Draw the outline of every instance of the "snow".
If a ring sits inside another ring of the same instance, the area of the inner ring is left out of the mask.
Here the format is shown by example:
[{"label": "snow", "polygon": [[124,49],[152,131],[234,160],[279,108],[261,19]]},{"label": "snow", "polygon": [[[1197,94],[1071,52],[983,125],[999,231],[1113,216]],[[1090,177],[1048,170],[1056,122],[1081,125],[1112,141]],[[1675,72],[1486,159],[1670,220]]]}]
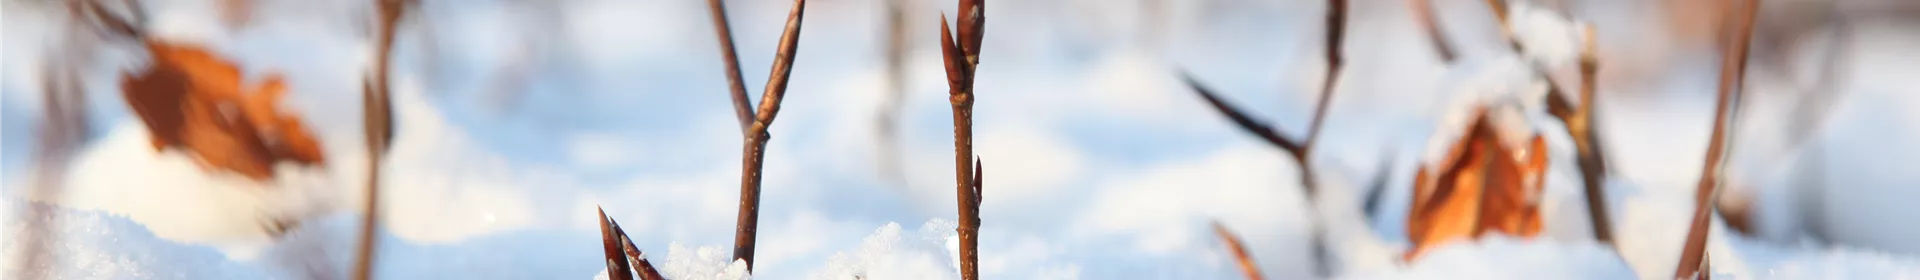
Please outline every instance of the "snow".
[{"label": "snow", "polygon": [[695,248],[690,248],[678,243],[671,244],[665,262],[657,267],[663,276],[674,279],[714,280],[749,279],[745,262],[737,260],[730,260],[731,251],[725,248],[710,246],[703,246]]},{"label": "snow", "polygon": [[958,279],[957,236],[953,234],[956,224],[950,221],[934,220],[923,224],[917,232],[905,232],[898,223],[889,223],[877,229],[857,247],[836,253],[828,260],[825,268],[809,278],[814,279]]},{"label": "snow", "polygon": [[[6,211],[0,214],[0,225],[4,225],[5,232],[0,250],[5,256],[0,275],[16,276],[25,273],[39,273],[49,279],[260,279],[281,277],[270,270],[263,270],[256,265],[232,261],[225,255],[209,247],[181,244],[158,237],[127,218],[94,211],[80,211],[9,199],[0,202]],[[53,256],[39,266],[23,268],[21,258],[27,249],[27,219],[38,219],[37,223],[53,225],[44,229],[45,239],[53,241],[43,248]],[[29,211],[46,214],[35,218],[20,214]]]},{"label": "snow", "polygon": [[1578,59],[1582,43],[1581,36],[1584,32],[1579,27],[1579,23],[1558,12],[1547,9],[1529,1],[1508,1],[1509,9],[1509,27],[1515,39],[1521,46],[1530,63],[1538,63],[1550,69],[1555,69],[1572,66]]},{"label": "snow", "polygon": [[1634,271],[1606,246],[1590,242],[1578,242],[1564,243],[1537,239],[1526,240],[1500,235],[1492,235],[1469,243],[1454,243],[1436,248],[1406,267],[1399,269],[1369,271],[1348,275],[1345,279],[1629,279],[1634,278]]},{"label": "snow", "polygon": [[[1348,278],[1582,279],[1663,278],[1670,273],[1685,226],[1711,91],[1712,56],[1663,45],[1658,23],[1630,4],[1595,4],[1576,20],[1515,0],[1513,32],[1529,52],[1512,54],[1477,17],[1484,7],[1442,7],[1442,19],[1464,55],[1452,66],[1437,65],[1400,1],[1355,1],[1346,69],[1315,162],[1324,186],[1308,212],[1286,155],[1236,131],[1180,88],[1168,69],[1187,68],[1283,131],[1300,133],[1320,82],[1319,1],[1169,2],[1166,25],[1106,1],[1005,1],[988,8],[996,17],[982,71],[976,141],[990,172],[981,248],[982,272],[993,279],[1236,279],[1239,273],[1203,225],[1217,219],[1240,233],[1270,278],[1304,278],[1308,229],[1325,232]],[[526,15],[498,5],[425,4],[441,33],[403,35],[395,100],[400,131],[390,159],[381,278],[584,278],[603,269],[590,206],[603,204],[656,259],[654,263],[675,280],[749,278],[723,247],[695,246],[730,242],[736,199],[738,138],[700,4],[568,2],[552,9],[582,13],[554,26],[526,24],[531,31],[568,28],[533,38],[566,42],[531,51],[537,69],[514,112],[477,109],[472,97],[523,38],[510,32]],[[56,279],[295,279],[293,271],[337,271],[345,257],[333,249],[310,261],[281,258],[351,245],[352,212],[360,179],[358,82],[369,52],[357,4],[263,1],[262,26],[230,34],[199,21],[214,19],[193,0],[156,5],[156,33],[205,41],[254,69],[285,69],[293,80],[293,105],[310,116],[341,164],[291,177],[269,189],[197,173],[185,160],[140,149],[144,137],[114,98],[96,98],[98,136],[76,160],[67,199],[49,206],[11,195],[4,198],[6,273],[43,268],[15,268],[23,219],[57,220]],[[901,138],[906,182],[880,183],[867,179],[871,109],[885,93],[873,46],[872,1],[814,1],[790,94],[770,148],[757,272],[770,279],[954,279],[956,263],[952,218],[951,127],[932,34],[932,12],[915,19]],[[1885,22],[1860,25],[1857,72],[1826,133],[1812,138],[1827,154],[1760,158],[1781,164],[1744,169],[1758,188],[1762,225],[1783,228],[1748,239],[1715,227],[1710,245],[1716,274],[1745,279],[1913,278],[1916,273],[1914,225],[1885,222],[1914,209],[1905,161],[1916,156],[1915,99],[1912,27]],[[1543,204],[1548,227],[1540,238],[1493,237],[1443,247],[1414,263],[1401,263],[1407,180],[1428,144],[1465,124],[1461,107],[1497,106],[1502,130],[1544,134],[1553,159]],[[1545,91],[1530,64],[1563,72],[1572,60],[1579,26],[1591,20],[1603,34],[1602,126],[1615,170],[1608,187],[1619,240],[1615,249],[1591,242],[1570,143],[1538,105]],[[49,36],[49,16],[7,1],[4,101],[7,195],[21,190],[37,101],[36,38]],[[760,79],[787,5],[730,6],[747,81]],[[238,247],[225,242],[267,243],[254,226],[258,216],[322,217],[284,241]],[[1167,26],[1169,48],[1109,47],[1136,26]],[[1378,214],[1365,218],[1364,166],[1390,171]],[[446,58],[423,59],[417,36],[446,36]],[[1806,180],[1793,169],[1817,165],[1833,173],[1827,181]],[[109,93],[111,78],[96,70],[92,92]],[[50,217],[19,217],[24,204],[49,210]],[[1315,218],[1327,228],[1307,229]]]}]

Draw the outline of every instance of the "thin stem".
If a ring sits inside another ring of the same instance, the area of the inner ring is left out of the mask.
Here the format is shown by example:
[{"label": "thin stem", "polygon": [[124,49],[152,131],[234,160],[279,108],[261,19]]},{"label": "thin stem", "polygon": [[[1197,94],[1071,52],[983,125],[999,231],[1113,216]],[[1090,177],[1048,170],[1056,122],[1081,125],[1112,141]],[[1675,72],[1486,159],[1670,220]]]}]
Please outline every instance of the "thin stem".
[{"label": "thin stem", "polygon": [[1327,65],[1319,100],[1316,105],[1305,144],[1306,149],[1309,153],[1319,137],[1320,132],[1323,128],[1326,114],[1335,90],[1339,76],[1344,67],[1344,63],[1342,51],[1347,4],[1347,0],[1329,0],[1330,6],[1326,21],[1325,57]]},{"label": "thin stem", "polygon": [[[1218,98],[1213,93],[1202,86],[1189,75],[1181,73],[1183,80],[1198,94],[1217,110],[1245,130],[1290,153],[1299,170],[1300,184],[1309,204],[1313,204],[1313,198],[1317,192],[1315,173],[1310,162],[1310,154],[1323,126],[1340,73],[1344,65],[1342,51],[1347,4],[1346,0],[1329,0],[1329,8],[1326,20],[1325,58],[1327,65],[1319,99],[1316,103],[1307,136],[1303,143],[1291,140],[1269,127],[1254,120]],[[1311,222],[1317,228],[1311,233],[1312,253],[1317,262],[1313,268],[1316,276],[1325,277],[1331,275],[1329,252],[1324,243],[1325,236],[1319,229],[1321,224],[1320,217],[1313,215]]]},{"label": "thin stem", "polygon": [[1242,241],[1223,225],[1216,221],[1212,225],[1217,236],[1221,238],[1234,258],[1235,258],[1247,280],[1260,280],[1264,278],[1257,265],[1244,245]]},{"label": "thin stem", "polygon": [[122,1],[132,13],[132,21],[116,16],[101,3],[96,0],[78,0],[73,3],[84,7],[91,16],[98,19],[104,27],[110,32],[125,38],[139,39],[144,38],[145,32],[140,28],[146,19],[144,13],[139,9],[138,4],[132,1]]},{"label": "thin stem", "polygon": [[622,245],[626,240],[622,238],[623,233],[617,233],[616,228],[606,214],[603,209],[597,209],[599,225],[603,241],[603,255],[609,279],[616,280],[632,280],[632,272]]},{"label": "thin stem", "polygon": [[760,187],[765,149],[770,135],[767,131],[777,115],[790,77],[793,59],[796,54],[805,4],[805,0],[795,0],[781,38],[755,121],[748,129],[744,146],[741,191],[741,199],[738,212],[735,241],[734,258],[745,262],[750,272],[753,266],[760,196]]},{"label": "thin stem", "polygon": [[1737,112],[1737,104],[1743,84],[1748,49],[1759,4],[1757,0],[1739,1],[1738,13],[1730,17],[1732,28],[1728,44],[1730,49],[1725,52],[1722,61],[1715,112],[1714,125],[1696,193],[1696,205],[1691,226],[1674,277],[1687,277],[1704,273],[1707,269],[1705,246],[1714,199],[1720,191],[1723,181],[1726,152],[1732,141],[1730,122]]},{"label": "thin stem", "polygon": [[[1536,64],[1529,64],[1534,70],[1536,77],[1545,82],[1548,89],[1547,100],[1549,113],[1562,120],[1575,143],[1577,151],[1577,161],[1582,173],[1583,192],[1587,202],[1592,229],[1597,240],[1603,243],[1612,243],[1611,219],[1606,208],[1608,204],[1605,195],[1605,177],[1606,171],[1605,152],[1597,134],[1592,131],[1598,121],[1592,116],[1596,100],[1595,95],[1597,84],[1597,56],[1596,33],[1591,26],[1584,26],[1580,60],[1581,82],[1579,90],[1580,105],[1572,105],[1561,92],[1558,83],[1546,74],[1547,70]],[[1504,0],[1485,0],[1500,25],[1501,34],[1515,54],[1525,54],[1525,48],[1514,35],[1508,23],[1506,6]]]},{"label": "thin stem", "polygon": [[883,98],[876,114],[875,128],[877,140],[877,166],[883,180],[896,185],[905,184],[901,169],[901,152],[899,148],[899,121],[901,112],[907,93],[906,53],[909,42],[906,20],[907,1],[901,0],[886,0],[885,22],[886,26],[886,40],[884,56],[888,89],[887,95]]},{"label": "thin stem", "polygon": [[389,102],[389,62],[395,34],[396,24],[402,14],[403,0],[376,0],[378,8],[379,28],[377,43],[378,50],[374,67],[375,71],[372,82],[365,85],[363,100],[364,108],[364,125],[368,151],[368,173],[362,223],[360,229],[352,279],[360,280],[369,279],[373,268],[376,246],[375,234],[379,216],[379,182],[382,158],[392,137],[391,119],[391,106]]},{"label": "thin stem", "polygon": [[960,0],[958,9],[960,13],[958,24],[960,37],[956,38],[944,15],[941,16],[941,49],[949,82],[954,130],[956,185],[956,202],[959,221],[957,232],[960,240],[959,253],[961,278],[967,280],[978,280],[978,232],[980,224],[980,205],[983,198],[981,161],[975,158],[972,145],[973,85],[979,60],[978,54],[984,32],[983,2],[976,0]]},{"label": "thin stem", "polygon": [[1578,164],[1582,172],[1583,183],[1594,234],[1598,242],[1611,243],[1613,239],[1610,219],[1604,189],[1604,176],[1606,172],[1605,151],[1594,130],[1596,126],[1596,119],[1592,116],[1596,106],[1597,60],[1596,35],[1591,25],[1586,25],[1584,31],[1583,46],[1581,50],[1580,62],[1581,82],[1579,92],[1580,103],[1572,118],[1563,118],[1574,141],[1577,149]]},{"label": "thin stem", "polygon": [[616,234],[619,238],[625,254],[632,267],[642,280],[664,280],[665,278],[658,271],[645,257],[644,253],[637,248],[633,243],[631,239],[617,223],[611,219],[609,220]]},{"label": "thin stem", "polygon": [[1445,34],[1439,25],[1438,20],[1431,4],[1431,0],[1410,0],[1410,5],[1417,20],[1426,34],[1431,45],[1443,63],[1451,64],[1455,60],[1456,54],[1451,45],[1447,40]]},{"label": "thin stem", "polygon": [[751,110],[752,105],[747,96],[738,60],[734,42],[731,35],[730,28],[722,0],[708,0],[708,5],[722,56],[726,63],[726,70],[733,106],[743,133],[748,131],[755,119],[755,114]]},{"label": "thin stem", "polygon": [[[64,177],[74,154],[84,140],[87,127],[85,93],[70,63],[65,67],[58,66],[53,62],[45,62],[42,66],[43,80],[43,118],[36,132],[38,137],[33,154],[36,172],[28,197],[56,202],[63,194]],[[59,226],[59,219],[51,219],[53,204],[37,205],[27,202],[19,215],[24,224],[19,239],[22,243],[18,259],[12,261],[11,265],[21,268],[12,276],[16,279],[46,279],[54,266],[49,264],[58,251],[48,249],[60,242],[60,236],[53,234],[52,229]]]},{"label": "thin stem", "polygon": [[[1338,79],[1344,67],[1344,61],[1342,50],[1348,3],[1344,0],[1329,0],[1329,7],[1326,23],[1326,36],[1325,49],[1327,66],[1320,97],[1315,108],[1302,153],[1295,153],[1293,157],[1299,166],[1301,183],[1310,204],[1315,204],[1313,198],[1317,192],[1317,184],[1316,175],[1310,159],[1324,126],[1327,112],[1336,89]],[[1332,275],[1330,264],[1330,252],[1325,243],[1326,236],[1324,232],[1325,224],[1317,214],[1309,221],[1317,226],[1310,236],[1313,256],[1317,261],[1313,267],[1316,276],[1325,278]]]},{"label": "thin stem", "polygon": [[1249,132],[1271,144],[1284,150],[1291,154],[1304,154],[1304,147],[1289,137],[1267,125],[1256,120],[1221,99],[1197,81],[1187,73],[1182,72],[1181,77],[1186,84],[1213,107],[1245,131]]}]

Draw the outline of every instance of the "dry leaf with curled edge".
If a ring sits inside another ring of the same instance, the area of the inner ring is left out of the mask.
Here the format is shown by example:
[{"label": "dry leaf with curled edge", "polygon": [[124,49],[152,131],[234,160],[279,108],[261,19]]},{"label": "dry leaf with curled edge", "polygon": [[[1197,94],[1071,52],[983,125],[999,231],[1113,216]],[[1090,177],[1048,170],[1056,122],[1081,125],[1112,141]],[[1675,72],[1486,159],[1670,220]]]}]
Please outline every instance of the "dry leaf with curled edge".
[{"label": "dry leaf with curled edge", "polygon": [[153,61],[150,68],[122,75],[122,92],[128,104],[147,127],[156,152],[174,148],[188,153],[204,168],[235,172],[255,180],[272,179],[274,163],[285,161],[306,165],[323,165],[324,160],[319,143],[298,117],[282,112],[278,105],[286,90],[282,76],[269,74],[259,86],[243,87],[241,72],[233,63],[217,56],[200,47],[149,40],[144,44]]},{"label": "dry leaf with curled edge", "polygon": [[1538,236],[1542,225],[1539,203],[1547,162],[1545,142],[1541,135],[1533,135],[1524,147],[1502,141],[1485,110],[1481,110],[1462,138],[1450,146],[1445,158],[1435,166],[1423,166],[1416,176],[1413,203],[1408,222],[1408,235],[1414,246],[1403,258],[1412,260],[1427,250],[1449,242],[1474,239],[1489,232],[1525,237]]}]

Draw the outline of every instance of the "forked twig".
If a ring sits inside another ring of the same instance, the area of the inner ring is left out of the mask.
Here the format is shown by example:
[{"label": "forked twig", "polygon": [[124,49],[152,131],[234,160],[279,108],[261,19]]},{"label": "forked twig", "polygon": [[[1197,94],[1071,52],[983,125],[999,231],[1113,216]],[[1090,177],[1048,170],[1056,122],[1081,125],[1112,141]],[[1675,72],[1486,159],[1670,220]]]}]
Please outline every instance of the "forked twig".
[{"label": "forked twig", "polygon": [[[1309,154],[1318,139],[1324,126],[1325,116],[1339,78],[1344,66],[1342,50],[1344,38],[1347,8],[1347,0],[1329,0],[1329,9],[1326,21],[1325,59],[1327,65],[1319,99],[1316,106],[1305,144],[1306,150]],[[1295,155],[1300,158],[1306,155]],[[1310,193],[1314,190],[1309,188]]]},{"label": "forked twig", "polygon": [[385,153],[392,138],[389,74],[389,62],[397,23],[403,13],[404,0],[376,0],[378,19],[377,53],[374,68],[375,72],[363,90],[364,128],[368,151],[368,173],[362,223],[360,229],[352,279],[363,280],[370,278],[375,257],[376,239],[375,235],[379,216],[379,182],[381,167],[381,159]]},{"label": "forked twig", "polygon": [[1236,260],[1247,280],[1262,280],[1264,277],[1241,240],[1236,236],[1232,232],[1217,221],[1212,224],[1213,229],[1216,234],[1222,241],[1232,255]]},{"label": "forked twig", "polygon": [[[1326,19],[1326,34],[1325,50],[1326,68],[1319,99],[1316,103],[1305,141],[1291,140],[1273,129],[1254,120],[1221,100],[1187,74],[1181,73],[1182,77],[1191,88],[1218,111],[1243,129],[1290,153],[1298,167],[1301,186],[1309,204],[1313,204],[1317,188],[1314,169],[1310,163],[1312,149],[1323,127],[1327,110],[1337,86],[1337,82],[1344,65],[1342,52],[1347,6],[1347,0],[1328,0],[1329,7]],[[1316,215],[1312,221],[1316,226],[1311,236],[1312,252],[1317,261],[1314,267],[1316,276],[1328,277],[1331,273],[1327,248],[1324,243],[1324,234],[1318,229],[1321,223]]]},{"label": "forked twig", "polygon": [[[734,253],[733,257],[746,263],[750,272],[752,268],[757,231],[759,198],[766,144],[771,135],[767,131],[777,115],[789,81],[793,60],[797,50],[805,4],[805,0],[795,0],[780,40],[759,107],[752,124],[747,127],[744,144],[740,202],[736,230]],[[736,101],[736,106],[744,104]],[[716,4],[710,7],[720,7]]]},{"label": "forked twig", "polygon": [[741,72],[734,43],[732,37],[724,6],[720,0],[707,0],[720,50],[724,60],[733,106],[743,133],[747,133],[755,118],[751,103],[748,99]]},{"label": "forked twig", "polygon": [[1739,6],[1729,18],[1733,30],[1728,35],[1728,49],[1722,58],[1713,129],[1696,193],[1696,208],[1693,214],[1691,226],[1674,277],[1679,278],[1708,274],[1707,254],[1705,250],[1711,214],[1714,207],[1715,197],[1719,194],[1723,181],[1726,152],[1732,141],[1730,122],[1737,112],[1736,104],[1742,91],[1748,49],[1759,4],[1757,0],[1738,1]]},{"label": "forked twig", "polygon": [[979,215],[983,193],[981,181],[982,163],[974,157],[972,142],[973,87],[984,29],[984,3],[980,0],[960,0],[958,4],[959,17],[957,22],[959,34],[957,40],[945,16],[941,16],[941,29],[940,46],[948,79],[954,126],[955,163],[956,173],[956,198],[959,222],[957,230],[960,241],[959,251],[961,279],[978,280],[978,232],[981,221]]}]

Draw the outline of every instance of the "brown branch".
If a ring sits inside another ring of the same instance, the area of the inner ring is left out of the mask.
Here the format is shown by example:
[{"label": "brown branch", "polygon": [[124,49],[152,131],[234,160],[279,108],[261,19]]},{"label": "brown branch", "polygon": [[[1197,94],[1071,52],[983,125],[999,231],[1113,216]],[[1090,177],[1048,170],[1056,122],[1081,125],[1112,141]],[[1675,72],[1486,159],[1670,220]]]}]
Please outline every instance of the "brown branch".
[{"label": "brown branch", "polygon": [[1502,35],[1517,49],[1518,45],[1517,41],[1513,38],[1509,24],[1509,19],[1508,12],[1505,0],[1484,0],[1485,3],[1496,19]]},{"label": "brown branch", "polygon": [[1550,114],[1562,120],[1575,144],[1592,226],[1596,239],[1604,243],[1612,243],[1612,230],[1604,190],[1606,167],[1603,147],[1594,129],[1597,125],[1593,113],[1596,104],[1597,62],[1595,34],[1591,25],[1585,25],[1584,30],[1583,43],[1579,62],[1581,77],[1579,92],[1580,104],[1575,106],[1561,94],[1550,94],[1547,100]]},{"label": "brown branch", "polygon": [[352,279],[363,280],[370,278],[375,257],[376,239],[375,235],[379,214],[379,182],[381,167],[381,160],[387,149],[392,137],[389,74],[389,63],[396,26],[403,12],[403,0],[376,0],[379,19],[377,45],[378,51],[374,66],[375,72],[370,83],[365,84],[363,100],[364,112],[364,132],[367,143],[369,164],[362,223],[360,229]]},{"label": "brown branch", "polygon": [[[1506,0],[1485,0],[1486,4],[1497,21],[1500,33],[1512,49],[1517,53],[1524,54],[1524,48],[1514,34],[1509,22],[1509,13]],[[1551,88],[1558,88],[1552,85],[1551,79],[1547,79]]]},{"label": "brown branch", "polygon": [[979,0],[960,0],[957,9],[960,14],[957,22],[960,37],[956,38],[944,15],[941,16],[941,48],[949,85],[954,127],[956,182],[956,201],[959,223],[957,230],[960,241],[959,251],[961,278],[968,280],[978,280],[978,232],[980,224],[980,204],[983,199],[983,191],[981,187],[981,162],[975,159],[972,144],[973,84],[978,63],[981,43],[984,33],[984,4]]},{"label": "brown branch", "polygon": [[[1344,67],[1344,60],[1342,52],[1348,4],[1346,0],[1328,0],[1329,7],[1326,23],[1326,37],[1325,48],[1327,65],[1320,96],[1314,111],[1309,130],[1302,152],[1292,154],[1299,166],[1301,183],[1309,203],[1313,203],[1317,188],[1316,173],[1310,162],[1311,155],[1323,129],[1328,108],[1334,95],[1339,77]],[[1313,257],[1317,260],[1313,268],[1316,276],[1323,278],[1332,276],[1330,264],[1329,249],[1325,243],[1325,233],[1321,230],[1315,230],[1310,235]],[[1324,228],[1325,224],[1316,215],[1312,222],[1319,228]]]},{"label": "brown branch", "polygon": [[[42,75],[42,118],[35,131],[37,137],[32,156],[35,172],[30,191],[26,196],[34,199],[57,200],[64,195],[62,188],[73,155],[85,140],[87,128],[86,100],[85,91],[72,63],[65,63],[66,67],[51,61],[44,61],[40,67]],[[45,279],[51,272],[53,255],[59,253],[49,247],[57,247],[61,237],[51,231],[60,225],[58,219],[44,218],[52,215],[52,204],[27,203],[17,218],[23,222],[22,231],[17,235],[23,247],[18,249],[19,257],[8,264],[19,268],[11,279]],[[64,54],[65,58],[71,58],[72,54]]]},{"label": "brown branch", "polygon": [[1409,0],[1412,9],[1417,22],[1421,25],[1422,29],[1426,34],[1431,45],[1443,63],[1451,64],[1456,59],[1456,53],[1452,46],[1448,41],[1444,32],[1439,25],[1437,17],[1430,0]]},{"label": "brown branch", "polygon": [[734,258],[745,262],[751,272],[757,233],[758,209],[760,198],[760,187],[765,149],[770,135],[767,131],[777,115],[786,90],[791,72],[793,59],[796,54],[805,4],[805,0],[795,0],[780,40],[776,54],[754,123],[748,129],[744,145],[740,203],[739,207],[735,241]]},{"label": "brown branch", "polygon": [[597,208],[603,243],[603,253],[607,266],[609,278],[619,280],[632,280],[633,276],[637,273],[642,280],[660,280],[665,279],[650,262],[645,259],[644,253],[635,246],[630,237],[616,221],[607,216],[603,208]]},{"label": "brown branch", "polygon": [[[1221,100],[1202,86],[1189,75],[1181,73],[1183,80],[1196,92],[1218,111],[1245,130],[1290,153],[1298,167],[1301,186],[1308,202],[1313,203],[1312,197],[1318,192],[1313,169],[1310,163],[1310,154],[1324,124],[1326,114],[1330,105],[1339,75],[1344,66],[1342,50],[1347,9],[1347,0],[1328,0],[1329,6],[1326,22],[1325,58],[1327,65],[1319,99],[1316,103],[1307,136],[1303,143],[1290,140],[1269,127],[1254,120]],[[1314,268],[1316,276],[1325,277],[1331,275],[1329,264],[1328,250],[1324,243],[1325,235],[1316,229],[1310,238],[1313,245],[1312,253],[1317,261]],[[1321,223],[1315,215],[1313,222],[1317,228]]]},{"label": "brown branch", "polygon": [[119,17],[97,0],[77,0],[70,3],[69,8],[86,10],[86,14],[98,20],[102,28],[115,35],[138,40],[144,38],[145,34],[141,28],[147,19],[137,3],[131,0],[123,0],[122,3],[130,10],[131,20]]},{"label": "brown branch", "polygon": [[877,166],[882,179],[895,185],[904,185],[904,177],[901,170],[901,152],[899,148],[899,124],[901,111],[907,94],[907,80],[906,65],[909,43],[906,14],[906,0],[886,0],[885,28],[886,41],[884,59],[889,90],[880,103],[875,120]]},{"label": "brown branch", "polygon": [[1708,274],[1707,254],[1705,250],[1714,198],[1719,193],[1723,180],[1727,146],[1731,145],[1730,120],[1737,112],[1736,103],[1742,89],[1748,49],[1759,4],[1757,0],[1739,1],[1737,13],[1729,17],[1730,26],[1734,28],[1729,35],[1729,48],[1722,58],[1713,129],[1696,193],[1696,206],[1688,234],[1675,275],[1676,278]]},{"label": "brown branch", "polygon": [[721,53],[726,63],[726,70],[733,106],[743,133],[748,131],[755,119],[755,115],[751,110],[751,101],[747,99],[747,95],[729,25],[722,0],[708,0],[708,6],[711,13],[715,32],[718,40]]},{"label": "brown branch", "polygon": [[1182,78],[1187,84],[1192,89],[1214,108],[1245,131],[1259,137],[1267,142],[1292,154],[1304,154],[1304,147],[1280,132],[1254,119],[1222,100],[1188,74],[1181,72]]},{"label": "brown branch", "polygon": [[[1347,4],[1347,0],[1329,0],[1330,6],[1326,21],[1326,28],[1325,57],[1327,65],[1319,100],[1316,106],[1305,144],[1306,149],[1309,153],[1317,140],[1324,125],[1325,115],[1336,87],[1339,76],[1344,67],[1344,63],[1342,51]],[[1309,188],[1310,194],[1313,188]]]},{"label": "brown branch", "polygon": [[603,245],[608,263],[609,274],[612,279],[630,279],[636,270],[642,280],[659,280],[664,279],[650,262],[645,259],[645,255],[633,243],[630,237],[616,221],[606,216],[604,209],[598,209],[601,221]]},{"label": "brown branch", "polygon": [[1259,280],[1264,279],[1264,277],[1241,240],[1216,220],[1212,224],[1215,234],[1220,237],[1227,247],[1229,251],[1237,261],[1247,280]]},{"label": "brown branch", "polygon": [[616,222],[609,219],[613,226],[615,234],[619,236],[627,258],[642,280],[661,280],[665,279],[658,271],[645,257],[644,253],[635,246],[628,235],[624,231]]},{"label": "brown branch", "polygon": [[615,227],[602,209],[597,207],[599,224],[603,242],[603,253],[609,279],[616,280],[632,280],[632,270],[628,263],[623,244],[628,243],[623,234],[617,234]]}]

